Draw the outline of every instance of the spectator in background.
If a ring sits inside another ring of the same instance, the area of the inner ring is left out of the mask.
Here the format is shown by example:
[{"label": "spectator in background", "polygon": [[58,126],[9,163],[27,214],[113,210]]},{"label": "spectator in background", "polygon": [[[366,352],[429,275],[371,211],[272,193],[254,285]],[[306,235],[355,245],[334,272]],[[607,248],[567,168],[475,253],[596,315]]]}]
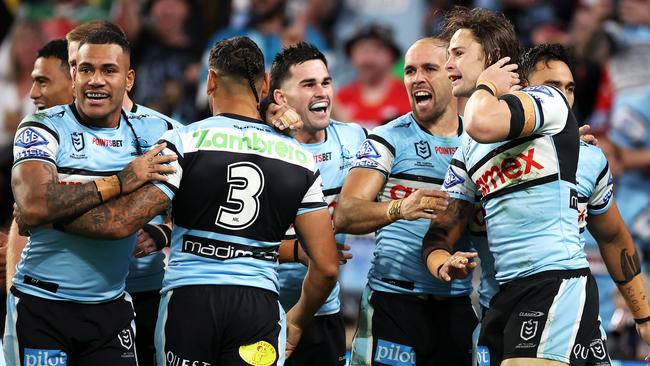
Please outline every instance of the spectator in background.
[{"label": "spectator in background", "polygon": [[121,13],[116,16],[132,44],[132,64],[136,72],[138,82],[134,90],[133,98],[142,104],[180,121],[191,121],[196,119],[193,96],[195,95],[199,76],[201,52],[203,45],[200,29],[202,23],[201,16],[195,9],[195,2],[191,0],[152,0],[144,18],[137,1],[123,0],[119,8]]},{"label": "spectator in background", "polygon": [[336,96],[336,118],[343,121],[356,122],[370,128],[380,125],[397,117],[407,113],[411,110],[407,93],[401,80],[397,79],[391,72],[394,64],[400,57],[401,51],[394,41],[391,29],[375,24],[371,24],[359,30],[345,45],[346,53],[357,72],[357,79],[350,84],[340,89]]}]

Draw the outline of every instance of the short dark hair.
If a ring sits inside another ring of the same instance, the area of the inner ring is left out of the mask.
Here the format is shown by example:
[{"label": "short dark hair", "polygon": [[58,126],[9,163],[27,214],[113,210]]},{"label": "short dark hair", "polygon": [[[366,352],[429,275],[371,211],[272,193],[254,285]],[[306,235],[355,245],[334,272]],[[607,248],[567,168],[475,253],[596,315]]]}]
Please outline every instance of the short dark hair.
[{"label": "short dark hair", "polygon": [[56,39],[49,42],[37,51],[37,58],[56,58],[60,59],[62,63],[62,67],[69,68],[68,62],[68,58],[67,43],[66,39]]},{"label": "short dark hair", "polygon": [[93,20],[81,24],[76,27],[66,34],[66,40],[69,42],[80,42],[91,33],[99,31],[112,31],[121,34],[126,38],[124,31],[117,25],[113,23],[106,20]]},{"label": "short dark hair", "polygon": [[535,67],[538,62],[543,61],[548,66],[549,61],[560,61],[565,63],[569,68],[573,75],[574,73],[574,62],[572,57],[564,46],[557,44],[543,44],[527,49],[521,56],[519,63],[519,67],[518,71],[523,80],[527,81],[530,74],[535,71]]},{"label": "short dark hair", "polygon": [[460,29],[467,29],[471,31],[473,36],[476,40],[481,45],[486,56],[485,63],[486,67],[494,63],[504,57],[509,56],[514,64],[519,58],[520,49],[518,40],[512,24],[502,13],[479,8],[469,9],[465,7],[455,6],[445,17],[445,24],[442,31],[442,35],[445,39],[450,40],[454,33]]},{"label": "short dark hair", "polygon": [[275,56],[271,69],[270,78],[270,92],[280,88],[280,85],[290,77],[290,68],[295,65],[304,63],[304,62],[312,60],[321,60],[327,68],[327,61],[323,53],[316,47],[312,44],[303,41],[290,46],[284,49]]},{"label": "short dark hair", "polygon": [[265,70],[264,61],[264,57],[257,44],[247,37],[243,36],[239,36],[219,41],[215,44],[210,51],[208,63],[210,68],[215,70],[222,75],[243,81],[247,81],[258,103],[260,99],[255,83],[263,78]]},{"label": "short dark hair", "polygon": [[86,44],[97,44],[101,45],[106,44],[113,44],[117,45],[121,47],[124,53],[130,54],[130,46],[128,41],[126,37],[123,33],[119,33],[112,30],[103,29],[92,32],[88,34],[80,41],[79,48]]}]

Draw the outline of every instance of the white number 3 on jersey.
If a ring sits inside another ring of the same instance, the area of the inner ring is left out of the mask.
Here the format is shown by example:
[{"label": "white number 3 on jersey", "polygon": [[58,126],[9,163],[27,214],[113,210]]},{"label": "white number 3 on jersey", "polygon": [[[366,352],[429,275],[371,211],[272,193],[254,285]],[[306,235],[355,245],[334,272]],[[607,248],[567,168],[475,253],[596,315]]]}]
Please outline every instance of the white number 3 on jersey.
[{"label": "white number 3 on jersey", "polygon": [[259,212],[259,197],[264,187],[264,176],[261,170],[257,165],[250,162],[231,163],[228,167],[228,172],[227,181],[229,189],[227,201],[230,207],[222,206],[219,207],[215,224],[221,227],[232,230],[241,230],[247,228],[257,219]]}]

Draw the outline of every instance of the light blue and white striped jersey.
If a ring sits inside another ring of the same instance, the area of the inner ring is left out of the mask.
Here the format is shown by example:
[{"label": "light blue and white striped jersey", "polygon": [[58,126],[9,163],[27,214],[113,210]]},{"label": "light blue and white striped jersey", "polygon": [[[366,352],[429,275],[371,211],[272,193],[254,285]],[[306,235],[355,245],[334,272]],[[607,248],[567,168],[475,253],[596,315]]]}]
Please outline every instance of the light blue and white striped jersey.
[{"label": "light blue and white striped jersey", "polygon": [[[343,123],[332,120],[325,130],[325,140],[319,143],[311,144],[300,144],[306,150],[313,154],[314,160],[320,172],[323,183],[323,193],[331,214],[333,213],[345,179],[354,159],[354,155],[366,136],[365,130],[357,124],[351,123]],[[285,310],[289,310],[299,299],[302,289],[302,284],[308,269],[300,263],[284,263],[279,265],[278,269],[280,285],[280,302]],[[337,313],[340,309],[340,302],[339,297],[340,287],[338,282],[323,306],[317,311],[315,315],[325,315]],[[346,234],[336,234],[336,243],[345,243]],[[287,233],[288,239],[295,238],[295,232],[292,227]]]},{"label": "light blue and white striped jersey", "polygon": [[[375,128],[362,145],[352,169],[375,169],[386,177],[385,183],[377,198],[380,203],[406,197],[418,188],[439,189],[450,161],[464,134],[460,118],[457,136],[449,137],[435,136],[418,124],[411,112],[382,126]],[[440,281],[431,275],[421,258],[422,240],[429,227],[430,220],[418,219],[413,221],[398,220],[377,230],[374,256],[368,278],[372,290],[408,294],[432,294],[438,296],[459,296],[468,295],[472,289],[470,279],[458,280],[447,283]],[[468,238],[463,237],[457,246],[460,250],[467,251],[471,249]]]},{"label": "light blue and white striped jersey", "polygon": [[[44,111],[25,117],[19,126],[14,143],[14,166],[27,161],[39,160],[56,165],[60,184],[79,184],[116,174],[138,155],[135,132],[142,151],[157,141],[162,134],[172,127],[167,122],[157,118],[133,118],[126,113],[122,113],[118,128],[96,128],[82,123],[75,106],[71,105],[53,107]],[[56,300],[65,300],[85,302],[96,302],[110,300],[122,295],[134,244],[134,236],[114,241],[89,239],[49,228],[41,227],[33,230],[17,268],[13,283],[18,290],[36,296]],[[133,127],[133,132],[127,123],[127,117]]]},{"label": "light blue and white striped jersey", "polygon": [[172,215],[173,225],[170,257],[163,283],[163,291],[182,286],[195,285],[236,285],[262,288],[278,293],[277,257],[279,244],[297,215],[327,208],[321,188],[322,181],[312,155],[291,138],[277,134],[264,122],[233,114],[221,114],[166,133],[161,139],[168,143],[164,153],[176,153],[179,159],[172,164],[178,171],[170,176],[168,181],[155,183],[172,201]]},{"label": "light blue and white striped jersey", "polygon": [[544,86],[536,86],[508,95],[513,121],[522,124],[531,131],[530,135],[512,140],[488,144],[477,143],[468,136],[456,152],[447,173],[443,189],[449,193],[450,197],[476,203],[476,197],[480,197],[484,208],[489,248],[494,257],[497,282],[503,283],[544,271],[586,268],[588,264],[580,240],[578,226],[578,203],[576,187],[576,173],[579,151],[579,139],[577,123],[562,93],[555,88]]}]

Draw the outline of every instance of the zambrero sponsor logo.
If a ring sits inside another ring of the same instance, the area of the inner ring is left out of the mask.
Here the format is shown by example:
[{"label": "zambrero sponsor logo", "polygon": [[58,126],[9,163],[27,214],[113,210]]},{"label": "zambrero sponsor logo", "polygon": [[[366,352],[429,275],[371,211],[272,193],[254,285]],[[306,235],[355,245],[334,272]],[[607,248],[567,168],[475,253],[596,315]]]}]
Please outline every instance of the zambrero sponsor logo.
[{"label": "zambrero sponsor logo", "polygon": [[261,135],[256,132],[248,133],[241,135],[231,133],[226,129],[207,129],[195,131],[192,135],[192,141],[196,150],[227,150],[248,153],[256,153],[261,155],[265,155],[300,164],[304,164],[308,162],[308,156],[302,149],[291,143],[278,138],[274,138],[270,135]]},{"label": "zambrero sponsor logo", "polygon": [[267,366],[271,365],[276,361],[277,355],[277,351],[273,345],[265,341],[259,341],[252,344],[240,346],[239,349],[239,356],[247,363],[254,366]]},{"label": "zambrero sponsor logo", "polygon": [[553,148],[547,140],[539,139],[533,144],[521,145],[502,153],[498,154],[493,158],[486,162],[482,167],[472,174],[472,178],[483,196],[493,193],[507,187],[517,185],[531,180],[556,174],[558,169]]}]

